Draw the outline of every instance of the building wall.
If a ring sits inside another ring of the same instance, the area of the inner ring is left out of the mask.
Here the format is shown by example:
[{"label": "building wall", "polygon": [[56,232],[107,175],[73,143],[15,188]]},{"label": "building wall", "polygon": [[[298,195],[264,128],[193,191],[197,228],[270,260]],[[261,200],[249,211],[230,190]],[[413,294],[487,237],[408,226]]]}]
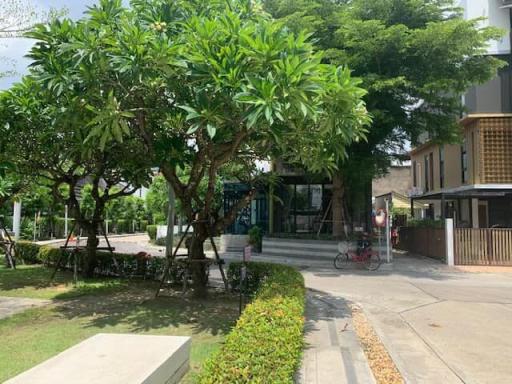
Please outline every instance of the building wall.
[{"label": "building wall", "polygon": [[[462,177],[462,153],[461,144],[444,145],[445,155],[445,179],[444,188],[452,188],[464,185],[479,184],[512,184],[512,116],[504,117],[484,117],[470,120],[462,126],[466,142],[467,160],[467,181],[463,184]],[[434,161],[434,185],[428,191],[437,191],[441,189],[440,182],[440,166],[439,155],[440,145],[430,143],[420,147],[411,153],[412,164],[416,164],[417,174],[417,184],[418,190],[426,192],[424,179],[425,157],[432,153]]]},{"label": "building wall", "polygon": [[[481,23],[482,26],[493,26],[501,28],[505,30],[510,30],[511,26],[510,17],[510,10],[507,8],[503,8],[503,0],[459,0],[459,5],[464,8],[464,15],[466,19],[485,18]],[[500,54],[510,54],[511,46],[510,34],[506,34],[501,40],[490,42],[488,49],[488,53],[493,55]]]},{"label": "building wall", "polygon": [[405,195],[410,191],[412,185],[411,170],[411,166],[392,166],[387,174],[382,177],[374,179],[372,183],[372,196],[379,196],[388,193],[392,191]]},{"label": "building wall", "polygon": [[[439,155],[441,146],[436,144],[431,144],[422,147],[411,155],[412,166],[416,166],[416,189],[419,191],[428,192],[436,191],[441,189],[440,173],[440,166]],[[461,145],[444,145],[445,157],[445,167],[444,188],[452,188],[462,185],[461,149]],[[430,183],[428,190],[426,189],[425,174],[426,165],[425,156],[429,157],[432,153],[434,170],[433,175],[433,183]]]},{"label": "building wall", "polygon": [[496,41],[491,41],[488,46],[487,53],[496,57],[509,63],[509,66],[502,68],[499,72],[497,77],[484,84],[475,86],[470,89],[464,97],[464,103],[469,113],[507,113],[512,112],[512,70],[510,65],[511,61],[511,8],[505,8],[503,0],[459,0],[459,5],[464,8],[464,15],[466,19],[486,18],[480,22],[482,27],[489,26],[497,27],[502,29],[506,32],[502,38]]}]

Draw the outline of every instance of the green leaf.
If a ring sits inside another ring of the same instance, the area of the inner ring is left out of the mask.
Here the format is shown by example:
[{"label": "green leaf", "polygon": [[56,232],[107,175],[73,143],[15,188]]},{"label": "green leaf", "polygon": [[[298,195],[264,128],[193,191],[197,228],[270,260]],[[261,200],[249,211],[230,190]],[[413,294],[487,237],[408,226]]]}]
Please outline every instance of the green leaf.
[{"label": "green leaf", "polygon": [[211,124],[208,123],[207,126],[207,131],[210,138],[213,139],[215,136],[217,129],[216,127]]}]

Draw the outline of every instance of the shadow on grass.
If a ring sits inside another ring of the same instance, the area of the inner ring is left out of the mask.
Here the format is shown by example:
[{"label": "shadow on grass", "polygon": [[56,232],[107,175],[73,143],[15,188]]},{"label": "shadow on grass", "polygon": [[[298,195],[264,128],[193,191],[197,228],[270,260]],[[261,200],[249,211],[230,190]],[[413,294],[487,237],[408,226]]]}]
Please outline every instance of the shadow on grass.
[{"label": "shadow on grass", "polygon": [[55,310],[66,319],[80,321],[81,326],[86,328],[113,329],[136,333],[163,330],[170,327],[186,328],[187,332],[195,334],[205,332],[214,335],[228,334],[238,316],[237,298],[230,294],[212,291],[207,299],[198,299],[177,293],[169,297],[154,298],[158,283],[152,281],[126,280],[111,278],[101,278],[81,280],[75,286],[72,281],[72,274],[67,272],[59,272],[54,280],[50,280],[52,269],[39,265],[21,265],[15,271],[0,265],[0,295],[23,297],[48,298],[56,300],[57,305]]},{"label": "shadow on grass", "polygon": [[93,296],[85,296],[69,300],[58,306],[58,311],[69,320],[83,319],[83,327],[106,328],[120,327],[128,332],[138,333],[158,330],[170,327],[179,328],[185,327],[194,334],[206,332],[213,335],[221,335],[229,333],[238,315],[237,299],[230,294],[220,293],[211,293],[207,299],[199,299],[182,295],[171,297],[154,297],[157,283],[132,281],[127,288],[109,295]]}]

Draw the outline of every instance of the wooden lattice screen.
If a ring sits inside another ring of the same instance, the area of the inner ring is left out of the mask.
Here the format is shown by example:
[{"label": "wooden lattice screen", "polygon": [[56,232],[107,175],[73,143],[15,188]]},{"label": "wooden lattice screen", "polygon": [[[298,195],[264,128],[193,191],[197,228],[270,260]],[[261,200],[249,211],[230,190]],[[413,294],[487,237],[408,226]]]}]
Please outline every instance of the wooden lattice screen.
[{"label": "wooden lattice screen", "polygon": [[481,183],[512,183],[512,118],[486,118],[479,121],[481,149],[481,164],[482,168],[481,179]]}]

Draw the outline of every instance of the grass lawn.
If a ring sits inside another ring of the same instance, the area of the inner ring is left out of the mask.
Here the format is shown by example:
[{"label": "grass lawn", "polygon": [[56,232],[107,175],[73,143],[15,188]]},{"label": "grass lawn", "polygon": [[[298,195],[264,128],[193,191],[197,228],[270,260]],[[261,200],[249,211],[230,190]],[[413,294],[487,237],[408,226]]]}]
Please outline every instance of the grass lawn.
[{"label": "grass lawn", "polygon": [[127,283],[119,279],[92,279],[85,281],[79,280],[77,285],[73,285],[71,273],[59,271],[53,281],[49,280],[53,271],[40,265],[19,265],[16,270],[6,268],[2,258],[0,256],[0,296],[13,297],[22,297],[46,299],[66,299],[90,294],[94,294],[104,292],[112,292],[127,287]]},{"label": "grass lawn", "polygon": [[98,280],[83,282],[76,288],[71,284],[69,274],[61,274],[55,283],[48,283],[49,270],[40,266],[24,266],[15,271],[10,271],[0,266],[0,296],[11,296],[55,299],[53,304],[40,308],[28,310],[0,321],[0,383],[5,380],[31,367],[97,333],[138,333],[142,334],[192,336],[191,370],[184,382],[193,382],[194,375],[200,367],[202,362],[218,347],[235,322],[238,315],[237,299],[232,296],[224,294],[216,294],[207,300],[201,300],[180,296],[154,298],[155,283],[134,281],[126,282],[111,280]]}]

